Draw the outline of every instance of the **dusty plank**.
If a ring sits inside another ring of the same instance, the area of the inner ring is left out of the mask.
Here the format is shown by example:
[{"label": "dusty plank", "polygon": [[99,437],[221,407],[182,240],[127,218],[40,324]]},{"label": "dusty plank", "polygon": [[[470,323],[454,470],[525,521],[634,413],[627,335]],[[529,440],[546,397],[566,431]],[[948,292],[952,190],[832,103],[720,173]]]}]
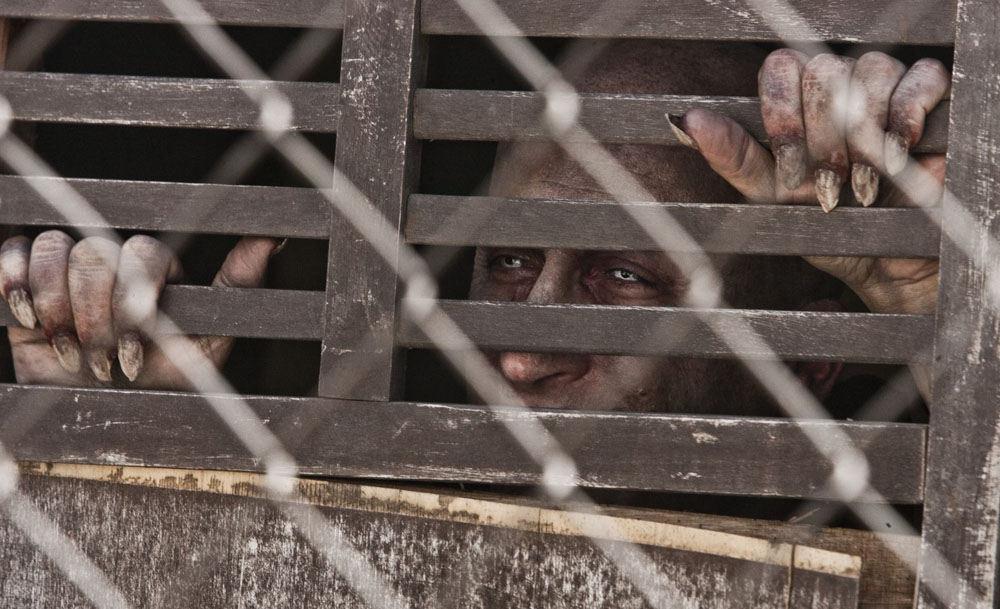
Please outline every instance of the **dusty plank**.
[{"label": "dusty plank", "polygon": [[[928,356],[934,320],[933,316],[721,309],[702,311],[665,307],[613,307],[594,305],[553,305],[494,302],[440,301],[441,307],[476,345],[489,350],[522,350],[542,352],[589,353],[658,356],[730,357],[736,354],[753,358],[766,357],[767,353],[748,348],[733,349],[711,329],[722,327],[730,335],[740,335],[740,325],[747,324],[756,331],[779,358],[812,361],[851,361],[881,363],[903,363],[917,361]],[[406,347],[429,348],[434,346],[407,316],[399,332],[399,342]]]},{"label": "dusty plank", "polygon": [[[160,301],[161,309],[182,331],[192,334],[260,338],[279,338],[297,340],[318,340],[321,335],[323,293],[310,291],[230,288],[194,286],[166,286]],[[0,308],[0,326],[12,326],[18,323],[6,305]]]},{"label": "dusty plank", "polygon": [[[356,187],[387,221],[386,229],[374,238],[390,245],[387,261],[363,235],[337,214],[330,230],[327,300],[319,386],[321,396],[384,401],[402,392],[403,353],[395,347],[399,244],[405,201],[418,182],[419,147],[411,132],[411,101],[413,88],[423,77],[425,59],[424,44],[417,30],[417,0],[382,3],[348,0],[343,47],[342,73],[344,109],[337,140],[336,163],[338,173],[333,180],[334,196],[345,201]],[[355,382],[343,382],[344,375],[356,378]]]},{"label": "dusty plank", "polygon": [[[304,188],[247,186],[83,179],[70,178],[65,181],[89,202],[111,228],[137,230],[229,234],[250,234],[304,238],[327,238],[330,214],[329,203],[319,190]],[[0,223],[6,224],[67,227],[71,225],[31,184],[47,189],[49,183],[62,178],[27,178],[12,176],[0,176]]]},{"label": "dusty plank", "polygon": [[[831,497],[826,484],[832,469],[795,422],[779,419],[540,410],[532,411],[576,460],[582,487],[621,488],[756,496]],[[518,421],[528,414],[514,409],[491,410],[481,407],[392,402],[376,405],[367,402],[309,398],[248,397],[244,399],[253,412],[284,441],[305,474],[369,478],[528,484],[540,482],[540,470],[505,429],[505,421]],[[0,439],[19,460],[257,471],[262,467],[214,415],[202,397],[193,394],[3,386],[0,404]],[[923,425],[802,421],[817,433],[837,427],[870,459],[872,484],[889,502],[914,504],[922,500]],[[26,435],[13,437],[24,416],[37,419]]]},{"label": "dusty plank", "polygon": [[[484,33],[473,23],[455,0],[428,0],[422,3],[421,21],[424,33],[474,35],[482,33],[500,35],[661,38],[680,39],[746,40],[781,42],[789,38],[826,41],[947,45],[954,40],[954,2],[928,3],[919,1],[887,3],[872,0],[862,3],[839,0],[820,2],[813,0],[787,0],[788,9],[776,10],[764,17],[748,2],[741,0],[683,0],[672,2],[668,11],[656,0],[635,0],[625,5],[608,4],[602,0],[573,0],[558,3],[541,0],[497,0],[496,4],[516,26],[512,29],[502,22],[490,22]],[[799,35],[787,32],[789,26],[797,27],[804,24],[811,28],[815,34]]]},{"label": "dusty plank", "polygon": [[[628,203],[631,213],[650,214],[669,213],[708,253],[922,257],[937,257],[941,234],[932,216],[920,209],[843,208],[832,214],[825,214],[817,207],[674,203]],[[613,201],[582,201],[424,195],[412,195],[409,200],[405,230],[406,239],[413,243],[444,245],[464,245],[613,250],[655,250],[659,247],[623,205]]]},{"label": "dusty plank", "polygon": [[[541,119],[545,106],[544,96],[533,92],[419,89],[414,98],[414,129],[417,137],[424,139],[505,141],[509,140],[542,141],[551,139],[550,131]],[[665,119],[665,113],[681,115],[693,107],[708,108],[734,118],[761,142],[767,143],[758,98],[740,97],[662,95],[593,94],[581,94],[579,121],[582,126],[598,140],[610,143],[638,143],[672,145],[678,144]],[[943,102],[929,115],[925,134],[914,150],[921,152],[943,152],[947,141],[948,102]]]},{"label": "dusty plank", "polygon": [[0,75],[0,91],[13,107],[14,119],[45,122],[228,129],[256,129],[260,127],[259,108],[247,95],[246,89],[279,93],[291,103],[293,112],[288,128],[293,131],[320,132],[336,132],[340,114],[338,85],[323,83],[259,81],[67,74],[32,72],[5,72]]},{"label": "dusty plank", "polygon": [[[278,3],[263,3],[253,0],[200,0],[199,4],[209,15],[222,24],[241,25],[339,28],[343,23],[343,2],[339,0],[294,0]],[[49,0],[41,3],[36,0],[5,0],[0,9],[0,15],[11,17],[49,19],[150,22],[165,23],[176,23],[177,19],[161,0]]]},{"label": "dusty plank", "polygon": [[[998,506],[1000,502],[1000,409],[1000,317],[995,290],[1000,266],[1000,132],[1000,44],[1000,16],[991,2],[962,0],[958,3],[952,113],[946,186],[952,194],[941,209],[944,233],[958,236],[942,241],[940,278],[928,460],[928,492],[924,515],[918,607],[957,607],[983,609],[996,606],[998,575]],[[954,569],[955,579],[934,557],[939,556]]]}]

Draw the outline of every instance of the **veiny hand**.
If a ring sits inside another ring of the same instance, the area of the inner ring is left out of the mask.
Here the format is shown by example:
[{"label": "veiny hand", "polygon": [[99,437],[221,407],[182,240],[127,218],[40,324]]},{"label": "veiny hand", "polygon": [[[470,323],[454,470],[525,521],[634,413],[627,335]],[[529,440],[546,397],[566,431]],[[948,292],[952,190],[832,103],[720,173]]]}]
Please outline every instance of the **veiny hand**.
[{"label": "veiny hand", "polygon": [[[94,236],[76,243],[65,233],[53,230],[40,234],[33,242],[25,237],[9,238],[0,248],[0,290],[23,328],[8,328],[18,383],[88,386],[106,386],[112,383],[116,358],[130,386],[165,389],[190,389],[181,372],[148,339],[155,326],[158,297],[165,283],[178,279],[182,271],[174,254],[156,239],[141,235],[130,238],[122,245]],[[213,286],[256,287],[262,283],[270,255],[275,251],[278,242],[272,238],[248,237],[241,240],[229,254],[213,282]],[[160,338],[177,346],[197,348],[218,366],[225,360],[233,340],[221,337],[192,337],[174,336]]]},{"label": "veiny hand", "polygon": [[[929,155],[907,164],[908,151],[921,137],[926,115],[950,90],[950,75],[938,60],[921,59],[908,69],[894,58],[879,52],[867,53],[857,60],[826,54],[810,58],[795,50],[783,49],[770,53],[759,73],[759,94],[765,129],[774,155],[731,119],[704,109],[693,109],[682,117],[670,120],[680,140],[699,150],[710,166],[752,202],[767,203],[819,202],[825,211],[832,211],[840,200],[842,187],[849,179],[854,198],[865,206],[875,203],[879,193],[880,175],[890,175],[906,187],[901,190],[884,188],[882,205],[932,205],[941,199],[944,177],[944,155]],[[809,262],[844,281],[873,311],[891,313],[931,313],[935,309],[938,269],[937,260],[848,257],[808,257]]]}]

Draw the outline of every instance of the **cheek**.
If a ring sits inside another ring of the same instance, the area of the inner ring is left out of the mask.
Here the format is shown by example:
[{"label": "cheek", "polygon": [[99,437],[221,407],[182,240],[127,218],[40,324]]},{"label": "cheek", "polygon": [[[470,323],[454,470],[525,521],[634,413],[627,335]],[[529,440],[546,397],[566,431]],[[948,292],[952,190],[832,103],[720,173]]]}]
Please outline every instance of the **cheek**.
[{"label": "cheek", "polygon": [[667,388],[671,385],[672,367],[666,360],[657,359],[619,356],[593,356],[592,361],[592,368],[590,372],[596,393],[601,395],[603,403],[614,409],[639,412],[661,410],[667,395]]}]

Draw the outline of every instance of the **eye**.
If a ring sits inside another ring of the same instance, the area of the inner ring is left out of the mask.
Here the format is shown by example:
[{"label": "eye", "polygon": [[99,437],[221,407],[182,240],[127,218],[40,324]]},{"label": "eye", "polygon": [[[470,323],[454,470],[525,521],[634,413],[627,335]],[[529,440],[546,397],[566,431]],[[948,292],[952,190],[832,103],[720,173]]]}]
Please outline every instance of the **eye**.
[{"label": "eye", "polygon": [[497,257],[494,261],[495,266],[504,269],[520,269],[525,267],[525,259],[511,255],[502,255]]},{"label": "eye", "polygon": [[621,268],[614,268],[607,271],[608,275],[614,279],[625,282],[634,283],[648,283],[647,281],[635,273],[627,269]]}]

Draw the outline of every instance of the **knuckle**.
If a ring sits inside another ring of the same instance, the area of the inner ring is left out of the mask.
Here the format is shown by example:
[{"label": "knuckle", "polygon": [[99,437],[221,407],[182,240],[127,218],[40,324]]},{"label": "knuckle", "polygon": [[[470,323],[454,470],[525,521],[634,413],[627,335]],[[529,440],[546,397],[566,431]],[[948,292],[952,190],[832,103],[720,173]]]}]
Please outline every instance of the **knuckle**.
[{"label": "knuckle", "polygon": [[59,230],[47,230],[38,235],[35,239],[34,246],[44,248],[59,248],[68,247],[72,245],[74,241],[71,237],[64,232]]},{"label": "knuckle", "polygon": [[150,236],[141,234],[130,237],[122,246],[123,251],[141,258],[146,258],[156,256],[162,254],[165,250],[165,246],[158,240]]},{"label": "knuckle", "polygon": [[886,71],[890,70],[897,65],[898,61],[884,52],[876,51],[864,53],[857,61],[857,68],[869,70]]},{"label": "knuckle", "polygon": [[822,53],[809,60],[804,69],[804,74],[807,74],[813,78],[823,78],[833,76],[842,75],[846,73],[850,67],[853,61],[849,58],[828,53]]},{"label": "knuckle", "polygon": [[114,243],[107,239],[100,237],[87,237],[74,245],[70,251],[70,262],[73,263],[93,265],[97,264],[108,266],[112,262],[108,258],[115,253],[116,247]]},{"label": "knuckle", "polygon": [[762,66],[762,71],[768,71],[785,70],[789,68],[799,69],[801,67],[800,56],[796,51],[787,48],[783,48],[771,52],[765,59]]},{"label": "knuckle", "polygon": [[931,58],[922,58],[913,64],[911,69],[915,72],[920,73],[925,73],[934,78],[945,80],[950,79],[950,74],[948,70],[941,61]]}]

